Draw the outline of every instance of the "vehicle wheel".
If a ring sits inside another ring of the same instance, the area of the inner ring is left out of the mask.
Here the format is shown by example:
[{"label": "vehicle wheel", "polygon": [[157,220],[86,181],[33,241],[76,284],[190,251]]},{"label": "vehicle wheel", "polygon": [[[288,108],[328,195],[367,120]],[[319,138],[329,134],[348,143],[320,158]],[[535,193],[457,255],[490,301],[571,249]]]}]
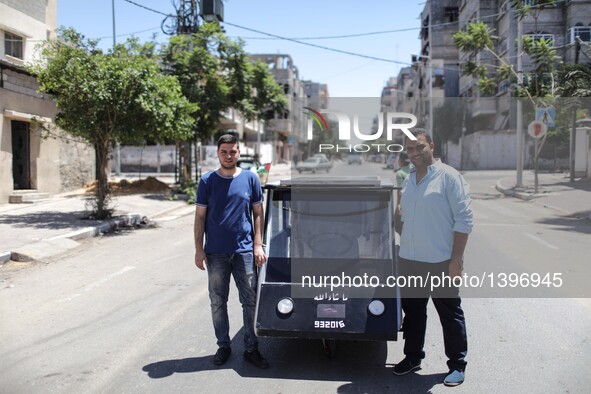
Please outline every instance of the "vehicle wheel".
[{"label": "vehicle wheel", "polygon": [[298,173],[301,174],[303,172],[300,170],[298,170]]},{"label": "vehicle wheel", "polygon": [[336,355],[336,340],[332,339],[322,339],[323,350],[326,356],[330,359],[334,359]]},{"label": "vehicle wheel", "polygon": [[317,172],[314,170],[312,170],[312,174],[315,174]]}]

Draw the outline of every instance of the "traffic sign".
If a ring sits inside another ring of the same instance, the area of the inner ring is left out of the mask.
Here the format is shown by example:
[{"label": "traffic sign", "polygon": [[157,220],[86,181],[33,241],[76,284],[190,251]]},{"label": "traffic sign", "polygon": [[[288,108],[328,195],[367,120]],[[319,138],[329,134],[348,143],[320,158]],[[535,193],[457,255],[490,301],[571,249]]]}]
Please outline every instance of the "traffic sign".
[{"label": "traffic sign", "polygon": [[539,121],[541,121],[549,127],[554,127],[555,125],[556,111],[554,107],[537,107],[536,110],[536,114],[535,119]]},{"label": "traffic sign", "polygon": [[546,124],[541,121],[537,120],[533,120],[528,126],[528,134],[532,137],[538,139],[544,136],[544,135],[547,131],[548,127]]}]

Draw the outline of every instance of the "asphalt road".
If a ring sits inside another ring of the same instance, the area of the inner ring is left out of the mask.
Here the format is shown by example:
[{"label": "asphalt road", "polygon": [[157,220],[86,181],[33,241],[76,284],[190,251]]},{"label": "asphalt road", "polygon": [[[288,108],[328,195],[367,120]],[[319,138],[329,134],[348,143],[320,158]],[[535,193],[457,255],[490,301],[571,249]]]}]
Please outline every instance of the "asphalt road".
[{"label": "asphalt road", "polygon": [[[261,338],[261,350],[272,365],[269,370],[259,370],[242,361],[241,309],[234,288],[230,298],[232,357],[226,365],[217,368],[210,362],[216,347],[209,311],[206,274],[193,266],[192,216],[161,222],[158,228],[130,231],[85,241],[82,247],[45,263],[5,265],[0,272],[0,371],[0,391],[4,393],[211,393],[215,392],[284,393],[378,393],[387,392],[416,393],[453,391],[458,393],[543,392],[587,393],[591,383],[588,367],[591,363],[591,301],[584,298],[555,298],[586,291],[577,287],[590,276],[583,262],[588,260],[585,249],[588,233],[585,225],[562,222],[542,207],[501,197],[492,189],[497,172],[477,172],[465,174],[472,186],[476,226],[470,238],[465,260],[466,272],[510,272],[575,271],[581,282],[566,282],[560,292],[537,294],[547,298],[507,298],[511,291],[498,289],[493,297],[466,296],[463,301],[468,326],[469,346],[467,381],[453,390],[441,384],[446,371],[441,331],[434,309],[430,306],[425,358],[420,372],[402,377],[392,376],[391,367],[402,358],[402,342],[339,342],[335,360],[326,359],[318,340]],[[333,168],[331,175],[358,173],[367,175],[367,167],[343,166]],[[378,164],[371,172],[382,171]]]}]

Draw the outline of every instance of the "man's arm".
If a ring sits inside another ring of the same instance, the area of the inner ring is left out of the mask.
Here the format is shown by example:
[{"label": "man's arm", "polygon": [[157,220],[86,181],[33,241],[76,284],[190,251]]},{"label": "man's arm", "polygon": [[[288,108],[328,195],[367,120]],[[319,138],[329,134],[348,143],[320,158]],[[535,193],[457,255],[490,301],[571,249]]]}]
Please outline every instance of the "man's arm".
[{"label": "man's arm", "polygon": [[205,268],[205,264],[207,263],[203,245],[205,225],[205,221],[207,210],[207,208],[202,206],[197,205],[196,208],[194,224],[195,255],[195,264],[199,269],[204,270]]},{"label": "man's arm", "polygon": [[253,205],[253,214],[254,250],[254,254],[255,264],[260,267],[264,264],[267,258],[265,254],[262,246],[264,217],[263,204],[259,203]]},{"label": "man's arm", "polygon": [[469,234],[473,226],[473,217],[471,207],[471,200],[469,194],[469,186],[460,174],[456,177],[452,178],[451,187],[447,197],[453,214],[454,222],[453,232],[454,231],[451,260],[449,268],[449,275],[452,277],[461,276],[463,267],[463,256],[467,243]]},{"label": "man's arm", "polygon": [[460,232],[454,232],[452,253],[451,260],[449,268],[449,276],[452,277],[461,276],[463,267],[462,266],[463,256],[468,239],[468,234]]}]

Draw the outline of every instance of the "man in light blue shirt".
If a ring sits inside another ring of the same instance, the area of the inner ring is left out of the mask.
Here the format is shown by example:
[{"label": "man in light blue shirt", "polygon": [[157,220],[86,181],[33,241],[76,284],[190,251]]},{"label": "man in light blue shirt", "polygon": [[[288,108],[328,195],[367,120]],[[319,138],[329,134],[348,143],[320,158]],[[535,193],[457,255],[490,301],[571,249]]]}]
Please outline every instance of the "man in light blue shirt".
[{"label": "man in light blue shirt", "polygon": [[[415,141],[406,138],[406,148],[414,168],[406,179],[402,187],[401,210],[403,224],[399,251],[400,263],[399,269],[401,277],[418,276],[424,279],[431,277],[444,275],[453,278],[462,275],[463,256],[469,234],[473,225],[470,205],[469,188],[461,174],[450,166],[444,164],[433,156],[434,145],[430,136],[423,129],[414,129]],[[458,288],[453,286],[432,288],[428,285],[411,288],[402,288],[402,304],[404,315],[403,327],[405,342],[404,348],[405,358],[394,367],[394,374],[403,375],[420,368],[421,361],[425,356],[424,347],[428,299],[432,299],[441,321],[444,335],[445,352],[448,359],[449,372],[444,381],[446,386],[455,386],[463,383],[466,365],[467,343],[465,320]]]}]

